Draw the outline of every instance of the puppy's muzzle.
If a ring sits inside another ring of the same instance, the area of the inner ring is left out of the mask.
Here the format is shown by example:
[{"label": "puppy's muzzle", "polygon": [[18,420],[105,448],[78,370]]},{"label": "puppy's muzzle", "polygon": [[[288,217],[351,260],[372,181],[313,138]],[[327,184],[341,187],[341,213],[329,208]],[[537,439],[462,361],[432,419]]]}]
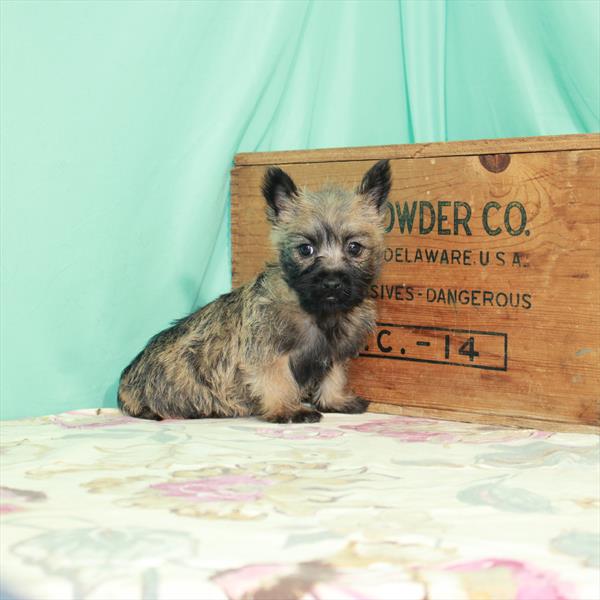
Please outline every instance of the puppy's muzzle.
[{"label": "puppy's muzzle", "polygon": [[322,282],[322,288],[326,291],[333,291],[338,290],[342,287],[343,283],[341,277],[334,275],[326,276]]},{"label": "puppy's muzzle", "polygon": [[351,283],[348,277],[342,273],[332,272],[334,273],[325,273],[321,278],[319,284],[322,298],[328,301],[339,301],[350,293],[348,289]]}]

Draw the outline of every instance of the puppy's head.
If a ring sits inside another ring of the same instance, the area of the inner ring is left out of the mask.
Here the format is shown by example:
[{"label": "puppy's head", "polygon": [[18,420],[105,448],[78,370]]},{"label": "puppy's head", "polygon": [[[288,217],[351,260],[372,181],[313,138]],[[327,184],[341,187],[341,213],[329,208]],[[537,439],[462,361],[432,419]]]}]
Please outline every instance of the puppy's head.
[{"label": "puppy's head", "polygon": [[391,184],[389,161],[383,160],[375,164],[364,176],[360,185],[354,191],[330,186],[315,192],[298,189],[290,177],[281,169],[273,167],[266,171],[262,188],[267,204],[267,215],[273,227],[272,236],[279,255],[279,260],[286,282],[296,292],[302,308],[311,314],[320,315],[348,310],[359,304],[366,298],[369,287],[377,275],[381,264],[384,232],[383,220],[385,203]]}]

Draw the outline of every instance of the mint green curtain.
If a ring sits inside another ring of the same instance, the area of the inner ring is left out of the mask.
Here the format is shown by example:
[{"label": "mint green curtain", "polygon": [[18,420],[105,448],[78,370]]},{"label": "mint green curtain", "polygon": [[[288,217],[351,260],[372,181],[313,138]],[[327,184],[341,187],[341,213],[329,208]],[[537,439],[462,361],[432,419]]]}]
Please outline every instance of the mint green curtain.
[{"label": "mint green curtain", "polygon": [[67,1],[1,1],[1,163],[2,235],[1,394],[3,418],[43,414],[82,407],[113,406],[119,372],[154,333],[230,287],[230,258],[228,232],[228,172],[235,152],[589,132],[599,130],[600,6],[596,0],[532,1],[227,1]]}]

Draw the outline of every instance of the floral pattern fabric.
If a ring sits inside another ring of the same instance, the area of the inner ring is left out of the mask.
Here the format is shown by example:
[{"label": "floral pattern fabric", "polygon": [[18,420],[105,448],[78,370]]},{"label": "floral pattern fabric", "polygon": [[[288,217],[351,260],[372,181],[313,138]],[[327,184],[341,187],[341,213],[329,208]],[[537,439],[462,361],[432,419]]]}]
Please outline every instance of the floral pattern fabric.
[{"label": "floral pattern fabric", "polygon": [[253,419],[218,419],[152,422],[125,417],[113,409],[97,409],[2,423],[2,475],[0,492],[1,574],[3,585],[16,596],[27,599],[289,600],[595,600],[600,598],[600,460],[598,435],[555,433],[383,415],[326,415],[320,424],[272,425]]}]

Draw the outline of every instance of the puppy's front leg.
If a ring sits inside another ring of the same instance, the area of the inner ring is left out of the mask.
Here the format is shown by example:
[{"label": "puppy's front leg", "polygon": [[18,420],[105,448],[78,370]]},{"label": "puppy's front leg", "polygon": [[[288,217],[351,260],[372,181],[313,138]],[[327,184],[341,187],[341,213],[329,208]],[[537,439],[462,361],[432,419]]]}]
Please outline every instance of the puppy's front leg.
[{"label": "puppy's front leg", "polygon": [[313,408],[306,408],[301,403],[301,391],[291,371],[289,364],[289,357],[285,355],[277,359],[272,363],[265,367],[260,368],[253,374],[249,383],[254,395],[259,398],[261,415],[267,421],[279,423],[285,423],[316,422],[320,420],[322,415]]},{"label": "puppy's front leg", "polygon": [[315,403],[318,408],[324,412],[355,413],[364,413],[369,404],[368,401],[356,396],[346,389],[347,380],[346,371],[346,365],[343,363],[334,363],[332,367],[327,374],[321,383],[315,397]]}]

